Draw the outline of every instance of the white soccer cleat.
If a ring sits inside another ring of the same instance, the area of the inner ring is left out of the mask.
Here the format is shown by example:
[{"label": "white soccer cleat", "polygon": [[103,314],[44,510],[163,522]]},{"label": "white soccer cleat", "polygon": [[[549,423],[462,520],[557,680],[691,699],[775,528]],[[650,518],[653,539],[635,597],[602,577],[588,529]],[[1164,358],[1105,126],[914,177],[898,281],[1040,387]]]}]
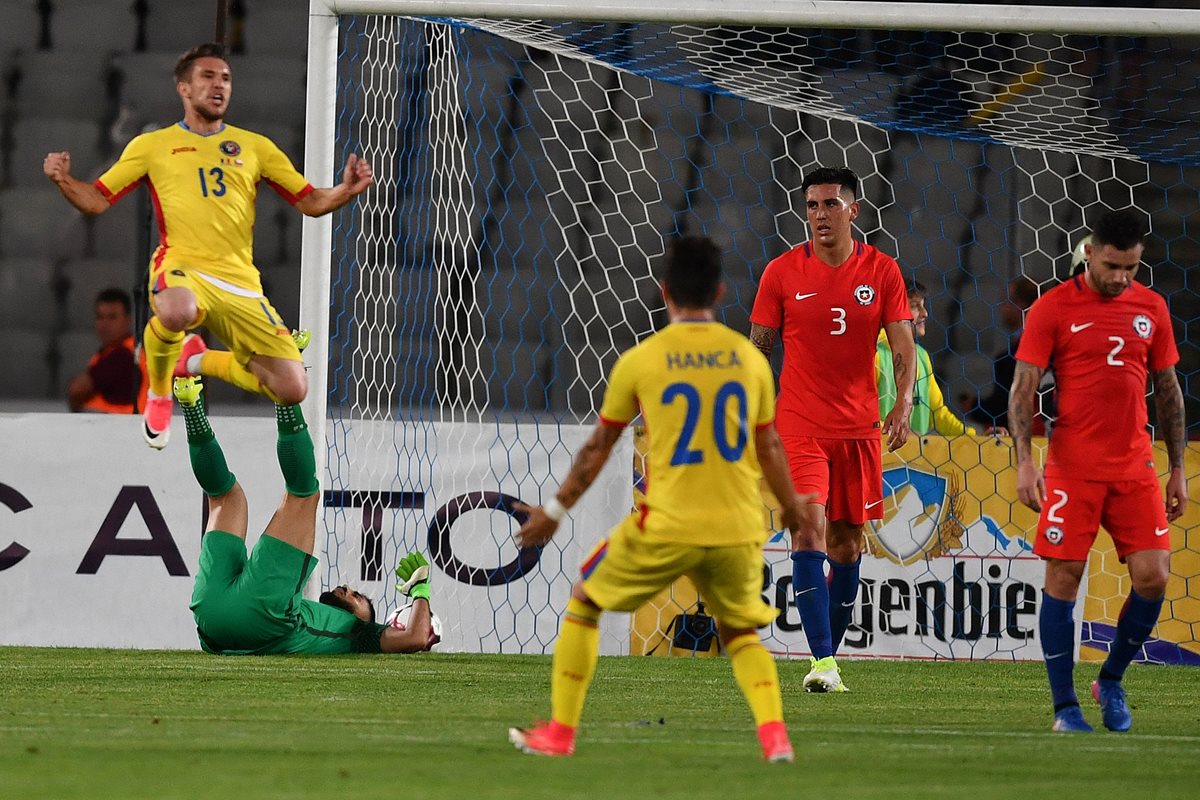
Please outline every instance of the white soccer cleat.
[{"label": "white soccer cleat", "polygon": [[809,672],[803,680],[803,687],[806,692],[815,693],[837,693],[849,691],[841,679],[839,669],[833,657],[831,656],[819,660],[810,659],[811,667]]}]

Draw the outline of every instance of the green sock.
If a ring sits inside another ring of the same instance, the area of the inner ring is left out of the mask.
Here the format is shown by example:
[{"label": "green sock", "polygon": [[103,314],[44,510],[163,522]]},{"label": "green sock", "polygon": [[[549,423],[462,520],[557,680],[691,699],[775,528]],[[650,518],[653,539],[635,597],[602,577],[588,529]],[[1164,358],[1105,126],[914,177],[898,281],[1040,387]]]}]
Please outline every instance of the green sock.
[{"label": "green sock", "polygon": [[276,404],[276,413],[278,433],[277,444],[277,456],[288,493],[298,497],[308,497],[319,491],[319,484],[316,477],[315,457],[313,443],[299,405],[284,406]]},{"label": "green sock", "polygon": [[230,491],[236,482],[236,478],[229,470],[222,450],[210,426],[204,407],[204,401],[202,397],[196,404],[191,406],[180,404],[184,415],[190,460],[194,474],[203,491],[210,496],[220,496]]}]

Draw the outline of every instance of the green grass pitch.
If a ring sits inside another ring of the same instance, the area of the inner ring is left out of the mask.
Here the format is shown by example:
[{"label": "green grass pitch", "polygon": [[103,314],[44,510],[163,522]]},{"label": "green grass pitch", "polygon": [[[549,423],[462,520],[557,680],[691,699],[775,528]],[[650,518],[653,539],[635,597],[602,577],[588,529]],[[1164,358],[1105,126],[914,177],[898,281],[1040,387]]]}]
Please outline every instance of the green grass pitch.
[{"label": "green grass pitch", "polygon": [[[281,798],[330,797],[399,800],[434,798],[813,798],[1017,798],[1200,797],[1200,670],[1135,665],[1125,679],[1135,717],[1134,732],[1067,736],[1052,734],[1043,667],[1039,664],[850,661],[842,665],[849,695],[805,695],[798,689],[807,663],[779,661],[797,764],[768,766],[761,761],[751,721],[725,659],[601,658],[573,759],[543,759],[520,754],[507,742],[506,729],[547,716],[549,699],[549,657],[466,655],[222,658],[194,653],[0,647],[0,798]],[[1099,713],[1087,690],[1097,665],[1076,669],[1086,717],[1099,727]]]}]

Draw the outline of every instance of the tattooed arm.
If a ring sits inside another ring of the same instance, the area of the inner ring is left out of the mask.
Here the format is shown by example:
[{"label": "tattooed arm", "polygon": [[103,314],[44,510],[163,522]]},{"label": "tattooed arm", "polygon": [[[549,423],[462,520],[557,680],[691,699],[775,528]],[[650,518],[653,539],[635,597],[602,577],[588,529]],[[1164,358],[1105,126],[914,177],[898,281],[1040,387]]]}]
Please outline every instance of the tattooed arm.
[{"label": "tattooed arm", "polygon": [[770,360],[778,335],[778,330],[752,322],[750,327],[749,338],[752,344],[769,360]]},{"label": "tattooed arm", "polygon": [[913,390],[916,377],[916,351],[912,324],[908,319],[885,324],[884,329],[893,357],[894,378],[896,389],[896,403],[883,422],[883,434],[888,437],[888,450],[893,451],[903,445],[911,432],[910,423],[913,401]]},{"label": "tattooed arm", "polygon": [[[575,458],[569,474],[557,491],[555,499],[565,510],[571,508],[592,484],[607,461],[615,444],[620,437],[625,427],[598,422],[589,438]],[[544,545],[553,537],[559,521],[548,516],[544,506],[533,507],[517,503],[516,510],[530,515],[515,536],[520,547],[539,546]]]},{"label": "tattooed arm", "polygon": [[1186,434],[1183,397],[1174,367],[1152,372],[1157,425],[1167,448],[1170,471],[1166,488],[1165,498],[1168,521],[1174,521],[1184,514],[1188,502],[1186,479],[1184,471],[1184,452],[1186,445]]},{"label": "tattooed arm", "polygon": [[1032,510],[1040,512],[1046,493],[1044,479],[1038,466],[1033,460],[1031,440],[1036,401],[1036,392],[1045,370],[1028,362],[1018,360],[1009,396],[1008,420],[1017,460],[1017,491],[1019,500]]},{"label": "tattooed arm", "polygon": [[777,330],[755,323],[751,323],[749,334],[749,338],[752,344],[766,357],[770,359],[773,350],[777,339]]}]

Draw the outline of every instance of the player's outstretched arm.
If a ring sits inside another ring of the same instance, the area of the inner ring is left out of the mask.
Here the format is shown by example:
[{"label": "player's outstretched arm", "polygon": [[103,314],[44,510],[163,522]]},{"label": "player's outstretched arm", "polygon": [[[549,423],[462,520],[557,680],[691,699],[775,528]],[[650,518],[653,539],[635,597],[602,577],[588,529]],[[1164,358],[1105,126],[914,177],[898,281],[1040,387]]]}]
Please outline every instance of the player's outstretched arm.
[{"label": "player's outstretched arm", "polygon": [[797,495],[792,481],[784,448],[774,425],[756,429],[755,438],[756,450],[761,470],[768,486],[781,505],[781,525],[794,533],[798,530],[802,515],[802,506],[814,502],[818,496],[811,494]]},{"label": "player's outstretched arm", "polygon": [[332,188],[317,188],[296,203],[296,208],[307,216],[318,217],[338,209],[350,202],[353,198],[365,191],[373,182],[373,172],[370,165],[355,154],[350,154],[344,169],[341,182]]},{"label": "player's outstretched arm", "polygon": [[902,446],[907,440],[911,432],[910,422],[913,392],[916,375],[916,351],[912,325],[907,319],[885,324],[884,330],[893,355],[894,380],[896,388],[896,400],[895,404],[884,420],[882,432],[887,438],[888,451],[893,451]]},{"label": "player's outstretched arm", "polygon": [[1170,471],[1165,492],[1165,501],[1168,520],[1173,522],[1184,514],[1188,503],[1187,484],[1184,468],[1184,453],[1186,445],[1186,432],[1183,397],[1174,366],[1152,373],[1156,413],[1156,424],[1167,448]]},{"label": "player's outstretched arm", "polygon": [[98,215],[110,209],[110,203],[94,185],[75,179],[70,173],[70,153],[67,151],[49,152],[43,162],[43,172],[59,189],[68,202],[78,210],[89,215]]},{"label": "player's outstretched arm", "polygon": [[430,570],[427,558],[416,552],[403,556],[395,570],[399,582],[396,589],[414,601],[408,624],[404,630],[388,627],[380,635],[380,646],[383,653],[408,653],[428,650],[433,639],[431,612],[429,603],[430,593]]},{"label": "player's outstretched arm", "polygon": [[514,535],[520,547],[541,546],[549,542],[555,533],[560,520],[592,484],[607,461],[615,444],[619,439],[624,427],[599,422],[575,458],[568,476],[559,488],[553,500],[544,506],[532,507],[525,504],[517,504],[515,509],[529,515],[526,521]]},{"label": "player's outstretched arm", "polygon": [[1036,391],[1045,370],[1028,362],[1017,360],[1013,383],[1010,389],[1008,417],[1017,461],[1017,491],[1019,500],[1032,510],[1039,512],[1046,495],[1044,478],[1032,455],[1032,429],[1036,399]]}]

